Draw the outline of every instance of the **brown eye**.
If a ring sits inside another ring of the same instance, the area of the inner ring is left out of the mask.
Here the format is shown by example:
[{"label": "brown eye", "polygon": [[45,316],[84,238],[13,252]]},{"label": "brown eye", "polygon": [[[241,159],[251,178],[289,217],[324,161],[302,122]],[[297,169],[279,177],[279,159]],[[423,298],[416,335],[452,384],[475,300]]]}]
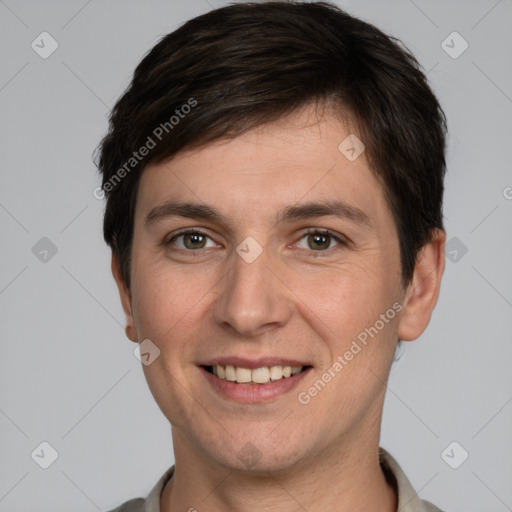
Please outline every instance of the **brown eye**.
[{"label": "brown eye", "polygon": [[[194,231],[189,231],[183,232],[171,238],[167,243],[167,245],[175,245],[179,248],[185,250],[196,250],[205,248],[208,237],[205,233],[196,230]],[[181,239],[182,239],[182,244],[175,244],[175,241]]]},{"label": "brown eye", "polygon": [[330,245],[331,239],[330,235],[318,234],[308,234],[308,244],[310,248],[317,249],[328,249]]},{"label": "brown eye", "polygon": [[306,239],[306,246],[298,246],[303,249],[308,249],[319,252],[325,252],[333,247],[332,243],[335,242],[339,245],[346,245],[344,241],[327,230],[314,230],[304,234],[301,239]]},{"label": "brown eye", "polygon": [[198,233],[188,233],[183,236],[184,245],[189,249],[203,248],[205,244],[206,237]]}]

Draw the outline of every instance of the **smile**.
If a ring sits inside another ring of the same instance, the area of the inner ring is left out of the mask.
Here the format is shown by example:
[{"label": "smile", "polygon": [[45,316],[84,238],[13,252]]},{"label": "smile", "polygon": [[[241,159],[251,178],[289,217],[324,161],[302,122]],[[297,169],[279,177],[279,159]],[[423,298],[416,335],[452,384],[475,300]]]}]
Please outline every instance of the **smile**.
[{"label": "smile", "polygon": [[206,370],[219,378],[230,382],[234,382],[242,384],[265,384],[273,382],[299,374],[308,367],[304,366],[283,366],[279,365],[271,366],[264,366],[252,369],[227,364],[229,365],[223,365],[205,366]]},{"label": "smile", "polygon": [[200,370],[214,392],[225,399],[240,403],[252,404],[273,401],[286,395],[302,381],[309,372],[313,370],[313,366],[302,361],[271,357],[255,359],[249,359],[237,357],[222,357],[199,364]]}]

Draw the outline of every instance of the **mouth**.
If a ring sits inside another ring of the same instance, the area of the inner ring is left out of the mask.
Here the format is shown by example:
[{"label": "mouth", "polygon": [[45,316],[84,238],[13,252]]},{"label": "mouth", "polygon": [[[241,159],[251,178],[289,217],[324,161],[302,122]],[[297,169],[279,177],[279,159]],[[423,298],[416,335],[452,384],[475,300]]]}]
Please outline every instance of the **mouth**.
[{"label": "mouth", "polygon": [[280,397],[288,394],[313,369],[312,365],[299,361],[271,358],[261,358],[256,360],[234,357],[224,358],[209,361],[199,365],[200,370],[214,392],[225,399],[240,403],[252,404],[275,401]]},{"label": "mouth", "polygon": [[206,371],[220,379],[234,383],[241,384],[256,384],[263,385],[292,377],[301,373],[313,367],[309,365],[298,366],[284,365],[263,366],[255,368],[249,368],[241,366],[216,364],[217,365],[204,365],[203,367]]}]

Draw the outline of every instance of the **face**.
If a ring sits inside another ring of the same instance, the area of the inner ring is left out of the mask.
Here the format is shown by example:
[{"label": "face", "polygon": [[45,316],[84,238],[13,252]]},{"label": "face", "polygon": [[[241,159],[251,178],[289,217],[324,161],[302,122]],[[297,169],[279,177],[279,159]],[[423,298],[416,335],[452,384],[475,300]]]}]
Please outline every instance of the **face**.
[{"label": "face", "polygon": [[173,427],[175,451],[225,467],[239,469],[283,470],[332,454],[378,434],[385,386],[410,294],[402,289],[399,246],[396,228],[381,186],[368,167],[363,153],[352,162],[337,148],[351,131],[329,114],[318,120],[312,110],[304,109],[275,123],[257,128],[236,139],[181,153],[169,161],[145,168],[137,195],[131,265],[131,287],[129,293],[116,275],[129,325],[129,338],[139,342],[148,339],[160,350],[159,356],[143,368],[152,394]]}]

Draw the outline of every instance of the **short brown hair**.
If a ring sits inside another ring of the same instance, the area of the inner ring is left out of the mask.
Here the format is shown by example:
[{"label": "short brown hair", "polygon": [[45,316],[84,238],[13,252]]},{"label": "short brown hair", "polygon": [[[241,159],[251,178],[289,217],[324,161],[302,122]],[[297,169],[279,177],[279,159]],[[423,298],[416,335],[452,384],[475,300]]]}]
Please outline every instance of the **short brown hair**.
[{"label": "short brown hair", "polygon": [[[412,277],[419,249],[429,241],[435,228],[443,229],[442,210],[446,124],[445,116],[416,59],[399,40],[385,34],[374,26],[350,15],[334,5],[326,2],[271,1],[228,5],[194,18],[160,40],[147,54],[136,68],[131,83],[112,110],[108,133],[100,143],[98,164],[107,201],[104,218],[104,237],[118,259],[125,284],[130,287],[130,263],[136,195],[141,174],[146,164],[161,162],[182,150],[201,146],[216,140],[233,138],[256,126],[274,121],[300,107],[311,103],[328,102],[355,119],[360,137],[366,146],[365,155],[374,174],[381,181],[396,224],[399,238],[403,284],[407,285]],[[155,129],[160,136],[157,144],[140,161],[132,155],[155,138]]]}]

